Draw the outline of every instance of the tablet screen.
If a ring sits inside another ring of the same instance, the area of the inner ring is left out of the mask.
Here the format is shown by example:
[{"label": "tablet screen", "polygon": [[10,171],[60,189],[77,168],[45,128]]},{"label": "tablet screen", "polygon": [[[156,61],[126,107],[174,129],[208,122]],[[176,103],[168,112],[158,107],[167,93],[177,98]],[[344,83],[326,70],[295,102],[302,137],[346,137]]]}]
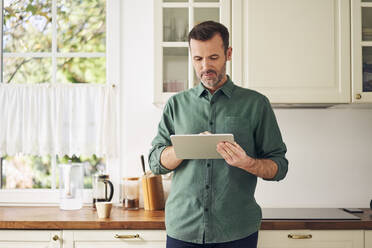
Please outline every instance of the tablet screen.
[{"label": "tablet screen", "polygon": [[233,134],[191,134],[189,135],[171,135],[171,140],[174,147],[177,158],[182,159],[223,159],[221,155],[216,151],[217,144],[222,141],[227,141],[233,143],[234,139]]}]

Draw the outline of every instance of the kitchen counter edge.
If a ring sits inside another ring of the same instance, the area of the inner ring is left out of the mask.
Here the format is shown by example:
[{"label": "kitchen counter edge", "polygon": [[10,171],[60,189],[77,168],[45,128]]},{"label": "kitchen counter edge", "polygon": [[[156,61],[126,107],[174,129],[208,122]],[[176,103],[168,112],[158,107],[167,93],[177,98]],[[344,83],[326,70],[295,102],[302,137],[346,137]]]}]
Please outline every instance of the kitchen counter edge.
[{"label": "kitchen counter edge", "polygon": [[[0,229],[18,229],[41,230],[77,230],[81,229],[90,230],[112,230],[116,229],[129,230],[165,230],[164,215],[164,211],[146,211],[142,209],[136,210],[124,210],[120,207],[114,207],[110,218],[106,219],[99,219],[95,210],[91,207],[87,207],[77,210],[61,210],[57,207],[40,207],[0,206]],[[354,215],[359,216],[361,220],[262,220],[261,230],[294,230],[299,229],[322,230],[372,230],[372,209],[363,208],[364,213]]]}]

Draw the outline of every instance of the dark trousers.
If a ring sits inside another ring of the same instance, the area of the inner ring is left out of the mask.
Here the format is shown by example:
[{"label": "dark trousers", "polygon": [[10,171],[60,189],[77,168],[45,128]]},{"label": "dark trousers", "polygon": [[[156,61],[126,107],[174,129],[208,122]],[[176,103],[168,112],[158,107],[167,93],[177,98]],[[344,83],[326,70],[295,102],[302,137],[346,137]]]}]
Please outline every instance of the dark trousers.
[{"label": "dark trousers", "polygon": [[256,232],[245,238],[233,241],[221,243],[199,244],[192,243],[179,240],[167,236],[167,239],[166,248],[257,248],[258,234],[258,232]]}]

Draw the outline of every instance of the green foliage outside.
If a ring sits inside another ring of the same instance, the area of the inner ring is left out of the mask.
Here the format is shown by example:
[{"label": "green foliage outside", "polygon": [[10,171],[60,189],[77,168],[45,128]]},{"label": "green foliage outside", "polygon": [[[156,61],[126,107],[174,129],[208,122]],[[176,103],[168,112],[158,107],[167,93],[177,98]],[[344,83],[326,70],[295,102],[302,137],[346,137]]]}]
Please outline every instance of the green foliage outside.
[{"label": "green foliage outside", "polygon": [[[4,16],[3,25],[4,35],[3,39],[4,61],[3,83],[50,83],[52,79],[52,65],[51,52],[54,45],[58,53],[106,53],[106,0],[58,0],[56,25],[57,29],[57,42],[53,44],[52,33],[52,0],[4,0]],[[106,83],[106,61],[105,57],[92,58],[66,57],[59,55],[56,63],[57,83]],[[46,57],[38,58],[32,57],[9,57],[6,53],[43,53]]]},{"label": "green foliage outside", "polygon": [[98,157],[95,155],[89,157],[87,156],[83,156],[77,157],[79,156],[74,155],[70,157],[66,155],[62,157],[61,158],[57,157],[57,164],[67,164],[71,162],[72,163],[82,163],[84,167],[84,188],[92,188],[92,176],[100,170],[104,171],[105,167],[105,162],[104,158],[100,157]]},{"label": "green foliage outside", "polygon": [[51,188],[51,173],[51,156],[4,156],[3,159],[3,188],[11,189],[12,188]]},{"label": "green foliage outside", "polygon": [[[17,189],[34,188],[52,188],[52,175],[51,156],[17,155],[19,156],[7,156],[3,157],[3,177],[2,188],[12,189],[19,188]],[[105,162],[104,158],[95,156],[82,156],[78,157],[74,155],[70,157],[66,155],[60,158],[57,155],[57,164],[82,163],[84,170],[84,188],[92,188],[92,175],[98,172],[98,170],[105,170]],[[57,166],[56,171],[56,186],[58,189],[59,181],[59,171]]]}]

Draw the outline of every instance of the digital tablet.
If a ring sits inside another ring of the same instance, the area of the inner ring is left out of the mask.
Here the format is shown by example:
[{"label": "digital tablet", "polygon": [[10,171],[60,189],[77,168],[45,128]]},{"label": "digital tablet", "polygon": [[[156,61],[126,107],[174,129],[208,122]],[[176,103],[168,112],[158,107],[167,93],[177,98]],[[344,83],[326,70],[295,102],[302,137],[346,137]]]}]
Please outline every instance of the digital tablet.
[{"label": "digital tablet", "polygon": [[233,134],[192,134],[188,135],[172,135],[170,136],[172,144],[174,147],[177,158],[182,159],[223,159],[221,155],[216,151],[217,145],[220,141],[227,141],[233,143],[234,139]]}]

